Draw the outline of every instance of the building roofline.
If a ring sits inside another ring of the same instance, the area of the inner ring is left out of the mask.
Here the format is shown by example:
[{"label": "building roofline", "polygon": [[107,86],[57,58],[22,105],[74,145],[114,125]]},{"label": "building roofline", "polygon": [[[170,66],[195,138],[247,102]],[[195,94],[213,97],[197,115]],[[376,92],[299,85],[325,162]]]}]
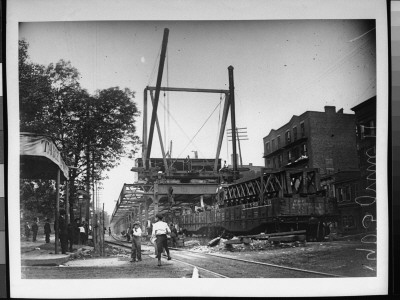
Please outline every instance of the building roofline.
[{"label": "building roofline", "polygon": [[376,95],[372,97],[351,108],[352,111],[355,111],[361,109],[361,108],[374,102],[376,102]]},{"label": "building roofline", "polygon": [[[320,113],[318,114],[326,113],[326,111],[306,111],[300,115],[293,115],[288,122],[283,125],[277,129],[271,129],[269,133],[265,136],[262,138],[264,139],[269,136],[272,132],[276,132],[281,130],[289,124],[295,119],[300,118],[308,114],[313,113]],[[339,113],[341,115],[347,116],[346,115],[350,116],[354,116],[354,114],[343,113]],[[336,107],[334,106],[324,106],[327,107],[334,107],[336,110]],[[335,112],[337,115],[340,108],[339,110]]]}]

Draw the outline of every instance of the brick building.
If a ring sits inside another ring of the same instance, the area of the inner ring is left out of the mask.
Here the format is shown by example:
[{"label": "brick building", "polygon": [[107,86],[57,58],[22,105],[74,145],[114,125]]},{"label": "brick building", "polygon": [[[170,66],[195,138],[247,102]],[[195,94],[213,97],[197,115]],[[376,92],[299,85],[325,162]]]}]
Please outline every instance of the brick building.
[{"label": "brick building", "polygon": [[338,201],[338,208],[341,216],[340,229],[344,232],[356,232],[368,230],[375,230],[376,208],[375,166],[376,144],[376,97],[373,97],[352,108],[355,113],[356,127],[356,134],[359,172],[345,178],[340,172],[334,175],[335,194]]},{"label": "brick building", "polygon": [[[324,112],[311,111],[307,111],[299,116],[294,115],[289,122],[276,130],[272,129],[268,135],[263,138],[264,148],[265,167],[270,169],[289,168],[318,168],[322,183],[324,176],[340,171],[353,171],[358,169],[358,163],[356,147],[355,124],[355,114],[344,114],[342,109],[336,112],[335,106],[325,106]],[[325,188],[329,189],[329,185]]]}]

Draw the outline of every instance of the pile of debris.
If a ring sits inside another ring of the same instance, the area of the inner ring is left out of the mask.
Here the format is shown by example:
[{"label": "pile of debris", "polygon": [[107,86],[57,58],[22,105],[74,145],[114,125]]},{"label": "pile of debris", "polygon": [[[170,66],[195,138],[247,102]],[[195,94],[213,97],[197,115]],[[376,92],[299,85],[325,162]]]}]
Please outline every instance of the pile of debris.
[{"label": "pile of debris", "polygon": [[125,249],[125,248],[106,245],[105,248],[105,252],[106,256],[110,256],[125,257],[130,257],[131,252],[129,249]]},{"label": "pile of debris", "polygon": [[195,251],[208,252],[237,251],[256,251],[274,248],[275,247],[283,248],[305,246],[306,240],[305,230],[300,231],[295,231],[278,233],[253,235],[245,236],[235,236],[230,239],[224,239],[221,237],[217,237],[209,242],[206,249],[198,247],[191,249]]},{"label": "pile of debris", "polygon": [[72,260],[77,259],[88,259],[93,257],[94,255],[94,248],[89,246],[86,246],[73,253],[73,255],[70,255],[70,259]]}]

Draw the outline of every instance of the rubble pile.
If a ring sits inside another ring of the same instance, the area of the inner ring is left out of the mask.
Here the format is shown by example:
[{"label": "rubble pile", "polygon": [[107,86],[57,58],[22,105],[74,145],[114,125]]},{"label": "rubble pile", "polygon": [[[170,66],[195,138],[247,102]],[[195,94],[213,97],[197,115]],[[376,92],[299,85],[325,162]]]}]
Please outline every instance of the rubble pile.
[{"label": "rubble pile", "polygon": [[196,240],[192,240],[186,241],[186,239],[184,243],[185,247],[201,246],[199,245],[201,245],[200,241]]},{"label": "rubble pile", "polygon": [[109,256],[125,257],[130,256],[130,252],[132,252],[128,249],[123,248],[119,247],[108,246],[105,250],[106,255]]},{"label": "rubble pile", "polygon": [[[294,242],[271,242],[265,239],[250,239],[250,243],[240,243],[240,238],[235,236],[229,240],[221,238],[217,238],[210,240],[207,246],[196,246],[191,249],[193,251],[207,253],[220,252],[224,252],[228,251],[233,252],[238,252],[255,251],[271,249],[278,248],[287,248],[294,247],[305,246],[305,242],[296,241]],[[228,241],[238,241],[238,243],[225,243]],[[185,241],[185,247],[187,244]]]}]

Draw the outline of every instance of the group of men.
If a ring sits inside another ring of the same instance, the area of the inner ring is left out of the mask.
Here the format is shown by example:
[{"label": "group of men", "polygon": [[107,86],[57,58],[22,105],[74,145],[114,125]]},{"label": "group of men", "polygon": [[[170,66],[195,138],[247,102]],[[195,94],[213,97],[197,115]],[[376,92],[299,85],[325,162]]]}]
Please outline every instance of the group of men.
[{"label": "group of men", "polygon": [[[168,246],[168,237],[171,237],[173,247],[176,246],[177,242],[178,233],[176,228],[172,223],[168,225],[167,223],[162,221],[163,217],[161,214],[157,214],[155,218],[156,218],[156,222],[152,224],[151,239],[152,242],[155,246],[155,253],[158,260],[158,266],[161,266],[161,255],[164,249],[166,251],[168,261],[172,259],[171,258]],[[128,242],[131,236],[132,239],[132,243],[131,262],[136,262],[141,261],[141,240],[142,232],[139,222],[134,222],[132,229],[128,228],[127,233]]]},{"label": "group of men", "polygon": [[69,249],[69,253],[73,251],[73,244],[86,244],[88,239],[89,227],[88,223],[84,221],[81,224],[79,219],[75,219],[75,222],[67,224],[66,215],[66,211],[63,209],[61,209],[59,214],[60,214],[58,227],[59,233],[59,237],[61,246],[61,250],[64,255]]},{"label": "group of men", "polygon": [[34,219],[31,225],[30,225],[28,221],[25,224],[24,228],[26,240],[29,241],[31,232],[32,230],[32,241],[35,242],[37,237],[38,229],[38,223],[37,218],[34,218]]}]

